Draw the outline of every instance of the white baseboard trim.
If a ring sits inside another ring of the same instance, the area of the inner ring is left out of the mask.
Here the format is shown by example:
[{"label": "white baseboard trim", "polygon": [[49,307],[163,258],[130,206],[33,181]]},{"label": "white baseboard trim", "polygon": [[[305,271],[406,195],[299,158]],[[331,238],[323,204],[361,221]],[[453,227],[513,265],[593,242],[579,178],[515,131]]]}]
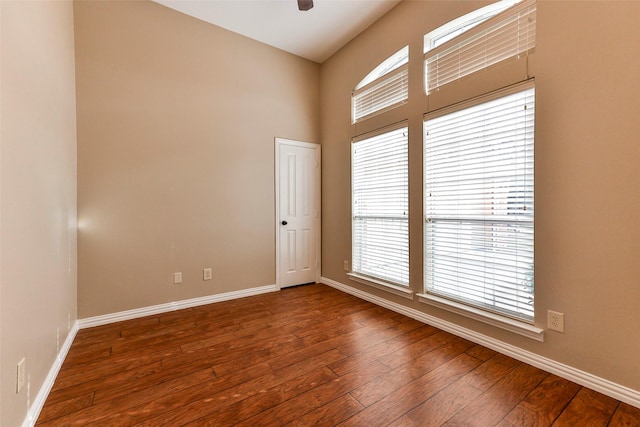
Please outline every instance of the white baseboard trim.
[{"label": "white baseboard trim", "polygon": [[81,319],[78,320],[79,328],[82,329],[97,326],[153,315],[219,302],[277,291],[280,289],[275,285],[263,286],[207,296],[174,302],[151,306],[114,313]]},{"label": "white baseboard trim", "polygon": [[27,415],[23,422],[21,427],[30,427],[34,426],[52,388],[58,373],[65,359],[79,329],[102,325],[162,313],[219,302],[276,291],[280,290],[275,284],[258,287],[214,295],[136,309],[99,316],[77,320],[70,331],[33,403],[28,409]]},{"label": "white baseboard trim", "polygon": [[365,300],[412,318],[504,354],[513,358],[541,369],[626,403],[640,409],[640,391],[629,388],[586,372],[520,348],[436,317],[371,294],[322,276],[320,282]]},{"label": "white baseboard trim", "polygon": [[57,356],[33,402],[28,408],[27,415],[22,424],[22,427],[33,427],[35,424],[41,411],[52,388],[59,371],[69,351],[79,329],[77,320],[73,325],[57,355]]}]

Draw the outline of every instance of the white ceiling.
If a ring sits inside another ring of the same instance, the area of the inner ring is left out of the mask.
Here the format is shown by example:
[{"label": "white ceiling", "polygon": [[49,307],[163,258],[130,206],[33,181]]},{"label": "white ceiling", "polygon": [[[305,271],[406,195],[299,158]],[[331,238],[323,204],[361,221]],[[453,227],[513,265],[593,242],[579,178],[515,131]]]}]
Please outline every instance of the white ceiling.
[{"label": "white ceiling", "polygon": [[320,64],[402,0],[314,0],[314,7],[307,12],[299,11],[296,0],[153,0],[156,2],[189,15],[316,62]]}]

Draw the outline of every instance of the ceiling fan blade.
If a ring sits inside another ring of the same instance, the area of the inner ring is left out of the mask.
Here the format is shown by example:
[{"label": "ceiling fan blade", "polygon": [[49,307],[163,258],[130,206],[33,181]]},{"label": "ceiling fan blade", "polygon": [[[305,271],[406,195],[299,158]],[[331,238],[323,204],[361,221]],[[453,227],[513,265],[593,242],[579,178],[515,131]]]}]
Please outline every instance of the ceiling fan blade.
[{"label": "ceiling fan blade", "polygon": [[313,0],[297,0],[298,2],[298,7],[300,11],[307,11],[313,7]]}]

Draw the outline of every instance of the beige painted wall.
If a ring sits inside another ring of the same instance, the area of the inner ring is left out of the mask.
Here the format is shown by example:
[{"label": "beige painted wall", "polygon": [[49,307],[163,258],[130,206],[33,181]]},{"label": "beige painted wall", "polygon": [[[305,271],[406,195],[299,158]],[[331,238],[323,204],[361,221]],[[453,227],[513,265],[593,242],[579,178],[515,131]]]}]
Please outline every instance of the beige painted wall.
[{"label": "beige painted wall", "polygon": [[[82,318],[260,286],[275,284],[274,136],[313,142],[319,142],[319,65],[195,19],[151,2],[75,2],[78,126],[78,175],[79,261],[78,312]],[[202,269],[213,268],[213,281],[202,281]],[[183,272],[183,284],[173,286],[173,272]]]},{"label": "beige painted wall", "polygon": [[[466,1],[404,1],[321,66],[321,104],[323,159],[323,276],[408,306],[640,391],[638,359],[640,352],[640,196],[640,142],[640,102],[640,56],[640,31],[635,23],[640,17],[640,2],[570,2],[538,1],[537,48],[531,68],[536,78],[536,325],[546,327],[546,310],[551,309],[565,313],[566,333],[546,331],[544,344],[350,281],[343,270],[343,260],[350,260],[350,138],[355,134],[384,123],[408,118],[410,131],[410,236],[411,288],[418,293],[422,290],[422,116],[427,107],[422,87],[422,35],[446,22],[487,3]],[[350,91],[375,65],[408,43],[410,47],[410,103],[381,118],[353,129],[350,123]]]},{"label": "beige painted wall", "polygon": [[[0,422],[2,426],[20,426],[50,369],[76,315],[76,140],[73,13],[72,2],[32,1],[24,2],[2,1],[0,5],[1,15],[2,62],[1,67],[1,191],[0,206],[2,250],[0,260],[1,366],[0,375],[2,412]],[[15,390],[16,365],[25,356],[28,383],[18,395]]]},{"label": "beige painted wall", "polygon": [[[354,131],[349,121],[351,88],[374,66],[408,42],[411,48],[411,101],[384,120],[410,120],[411,280],[413,289],[419,292],[422,278],[421,123],[426,104],[422,95],[422,34],[485,3],[465,1],[405,1],[320,67],[312,63],[201,22],[150,2],[85,2],[75,4],[78,109],[79,317],[85,317],[275,283],[275,238],[273,192],[273,136],[323,142],[323,275],[418,309],[640,391],[637,355],[640,351],[640,263],[636,262],[640,247],[639,143],[639,59],[640,38],[635,23],[640,15],[639,2],[539,2],[537,51],[534,65],[537,89],[536,160],[536,321],[543,327],[547,308],[565,312],[567,333],[548,332],[543,344],[348,281],[341,260],[350,259],[350,137],[376,125],[369,123]],[[15,395],[15,365],[26,355],[33,400],[56,356],[56,329],[62,343],[76,311],[74,58],[72,12],[69,2],[1,2],[0,7],[2,47],[0,226],[0,425],[19,425],[27,411],[26,389]],[[182,270],[185,283],[172,286],[171,274]],[[214,268],[214,280],[201,281],[203,267]]]}]

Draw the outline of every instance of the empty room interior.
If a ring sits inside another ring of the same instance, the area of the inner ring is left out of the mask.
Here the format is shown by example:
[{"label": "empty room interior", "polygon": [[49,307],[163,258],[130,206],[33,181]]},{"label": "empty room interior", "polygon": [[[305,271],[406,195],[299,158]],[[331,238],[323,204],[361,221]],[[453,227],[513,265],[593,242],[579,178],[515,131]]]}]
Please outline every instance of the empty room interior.
[{"label": "empty room interior", "polygon": [[[256,371],[244,393],[254,401],[270,393],[257,367],[271,368],[273,391],[285,380],[292,357],[326,341],[326,362],[314,380],[329,388],[360,359],[358,385],[305,410],[285,405],[310,401],[316,383],[310,380],[272,406],[288,414],[268,422],[269,405],[234,413],[210,411],[188,419],[194,425],[261,425],[290,424],[399,425],[466,424],[463,414],[476,425],[520,425],[516,413],[531,412],[536,390],[552,378],[575,385],[562,407],[549,410],[547,424],[572,425],[584,409],[584,425],[640,425],[640,26],[640,1],[314,0],[310,10],[299,10],[295,0],[0,1],[1,60],[0,243],[0,426],[47,425],[183,425],[188,418],[166,421],[125,411],[72,421],[70,413],[97,414],[100,394],[78,384],[72,403],[58,399],[60,383],[93,372],[110,358],[142,350],[158,376],[164,367],[203,363],[206,351],[219,358],[205,366],[218,383],[235,372]],[[530,388],[496,410],[488,387],[471,402],[444,399],[461,388],[458,376],[411,405],[411,397],[435,386],[425,370],[400,385],[399,365],[428,359],[426,343],[446,335],[466,364],[469,375],[499,357],[505,370],[528,369]],[[180,350],[164,356],[128,346],[134,341],[158,344],[163,336]],[[116,380],[140,368],[123,364],[112,380],[115,394]],[[324,23],[332,42],[314,36],[318,20]],[[430,421],[428,410],[442,400],[440,422]],[[582,391],[601,395],[602,408],[584,397]],[[417,338],[410,351],[399,344],[410,335]],[[281,10],[287,21],[269,20]],[[235,20],[248,31],[225,26]],[[279,333],[264,339],[267,328]],[[477,414],[464,409],[476,403]]]}]

